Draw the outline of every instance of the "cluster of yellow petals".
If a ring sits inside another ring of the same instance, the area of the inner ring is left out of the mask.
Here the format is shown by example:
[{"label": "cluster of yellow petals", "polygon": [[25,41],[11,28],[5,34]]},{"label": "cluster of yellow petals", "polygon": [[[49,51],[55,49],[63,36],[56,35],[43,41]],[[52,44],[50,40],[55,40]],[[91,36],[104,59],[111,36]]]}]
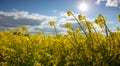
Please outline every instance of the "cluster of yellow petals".
[{"label": "cluster of yellow petals", "polygon": [[16,30],[17,33],[21,32],[21,28],[19,27],[17,27]]},{"label": "cluster of yellow petals", "polygon": [[104,26],[104,21],[105,17],[100,14],[99,14],[97,18],[95,18],[94,22],[100,26],[102,29]]},{"label": "cluster of yellow petals", "polygon": [[92,29],[93,28],[93,24],[91,22],[87,21],[86,22],[86,26],[87,24],[88,28]]},{"label": "cluster of yellow petals", "polygon": [[70,23],[66,22],[66,28],[71,28],[72,26]]},{"label": "cluster of yellow petals", "polygon": [[69,9],[67,12],[68,17],[69,16],[73,15],[72,14],[72,13]]},{"label": "cluster of yellow petals", "polygon": [[38,31],[37,33],[39,36],[42,35],[42,31]]},{"label": "cluster of yellow petals", "polygon": [[49,24],[51,25],[49,26],[54,26],[54,22],[55,24],[54,20],[51,20]]},{"label": "cluster of yellow petals", "polygon": [[79,33],[80,29],[79,28],[75,28],[74,31],[74,33]]},{"label": "cluster of yellow petals", "polygon": [[26,25],[24,25],[23,27],[22,25],[22,30],[25,31],[28,29]]},{"label": "cluster of yellow petals", "polygon": [[81,14],[78,15],[78,20],[81,21],[85,19],[85,16]]},{"label": "cluster of yellow petals", "polygon": [[69,34],[67,35],[72,35],[73,33],[69,28],[66,32]]}]

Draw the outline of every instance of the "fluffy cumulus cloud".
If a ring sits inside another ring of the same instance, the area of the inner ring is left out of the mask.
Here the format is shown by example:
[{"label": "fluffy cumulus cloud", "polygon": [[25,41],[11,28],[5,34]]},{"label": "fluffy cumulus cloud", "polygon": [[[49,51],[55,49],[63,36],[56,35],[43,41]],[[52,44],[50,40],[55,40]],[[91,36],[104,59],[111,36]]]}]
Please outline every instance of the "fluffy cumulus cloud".
[{"label": "fluffy cumulus cloud", "polygon": [[102,1],[106,1],[106,6],[115,7],[119,7],[120,3],[120,0],[97,0],[96,3],[96,4],[100,4]]},{"label": "fluffy cumulus cloud", "polygon": [[107,0],[106,6],[111,6],[118,7],[120,3],[120,0]]},{"label": "fluffy cumulus cloud", "polygon": [[54,16],[49,16],[41,15],[37,13],[30,13],[26,11],[16,11],[8,12],[0,11],[0,30],[3,30],[13,28],[19,27],[23,25],[28,25],[26,26],[30,27],[30,31],[33,32],[37,31],[36,30],[36,26],[37,28],[41,27],[39,28],[44,27],[43,25],[42,27],[42,24],[47,23],[52,19],[54,19],[54,20],[58,18]]},{"label": "fluffy cumulus cloud", "polygon": [[[67,30],[65,26],[66,22],[68,22],[72,24],[73,28],[73,29],[77,27],[79,27],[79,26],[72,16],[70,16],[68,17],[65,12],[61,12],[59,16],[49,16],[41,15],[37,13],[30,13],[26,11],[20,11],[16,10],[18,11],[14,10],[16,11],[8,12],[0,11],[0,30],[3,30],[12,28],[21,27],[23,25],[27,25],[29,28],[29,32],[31,33],[35,33],[40,30],[44,31],[45,34],[52,33],[53,35],[54,31],[54,28],[49,25],[49,21],[51,20],[55,20],[55,25],[57,29],[57,32],[64,34],[63,33],[65,34],[66,30]],[[95,23],[94,26],[95,24],[95,28],[99,29],[99,25],[98,27]],[[90,21],[93,23],[93,20]],[[75,16],[77,17],[76,13]]]},{"label": "fluffy cumulus cloud", "polygon": [[96,3],[97,4],[99,4],[103,1],[107,1],[105,0],[97,0]]}]

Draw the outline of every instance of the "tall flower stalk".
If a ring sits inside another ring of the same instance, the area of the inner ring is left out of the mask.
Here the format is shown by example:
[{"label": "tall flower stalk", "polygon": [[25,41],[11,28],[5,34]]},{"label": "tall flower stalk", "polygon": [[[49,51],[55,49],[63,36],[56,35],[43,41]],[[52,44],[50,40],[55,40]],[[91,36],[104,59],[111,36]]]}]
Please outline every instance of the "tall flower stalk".
[{"label": "tall flower stalk", "polygon": [[[73,17],[77,22],[82,30],[87,37],[87,33],[86,32],[79,21],[75,16],[69,9],[67,12],[68,17],[69,16],[71,16],[72,14]],[[78,17],[79,19],[79,14]]]},{"label": "tall flower stalk", "polygon": [[51,20],[49,24],[50,24],[51,28],[53,26],[57,37],[57,30],[55,24],[54,25],[55,21],[53,20]]},{"label": "tall flower stalk", "polygon": [[[77,45],[78,44],[75,34],[73,30],[74,30],[71,24],[67,22],[66,23],[66,28],[68,28],[68,33],[71,33],[71,36],[72,34],[75,41]],[[72,32],[70,30],[71,28]]]}]

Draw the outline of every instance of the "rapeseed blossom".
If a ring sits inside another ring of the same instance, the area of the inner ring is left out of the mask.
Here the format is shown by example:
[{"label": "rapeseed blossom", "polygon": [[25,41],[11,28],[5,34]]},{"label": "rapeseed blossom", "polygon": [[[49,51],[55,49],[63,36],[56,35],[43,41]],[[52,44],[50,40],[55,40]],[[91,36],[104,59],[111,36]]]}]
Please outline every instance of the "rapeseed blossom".
[{"label": "rapeseed blossom", "polygon": [[54,26],[54,20],[51,20],[49,24],[51,25],[49,26]]},{"label": "rapeseed blossom", "polygon": [[72,26],[70,23],[66,22],[66,28],[71,28]]},{"label": "rapeseed blossom", "polygon": [[67,12],[68,17],[69,16],[73,15],[72,14],[72,13],[69,9]]},{"label": "rapeseed blossom", "polygon": [[74,31],[74,33],[79,33],[80,29],[79,28],[75,28]]},{"label": "rapeseed blossom", "polygon": [[26,25],[24,25],[23,27],[22,25],[22,30],[25,31],[28,29]]},{"label": "rapeseed blossom", "polygon": [[85,19],[85,18],[86,17],[81,14],[78,15],[78,20],[81,21]]},{"label": "rapeseed blossom", "polygon": [[100,26],[102,29],[104,27],[104,23],[102,18],[100,17],[96,18],[95,18],[94,22]]}]

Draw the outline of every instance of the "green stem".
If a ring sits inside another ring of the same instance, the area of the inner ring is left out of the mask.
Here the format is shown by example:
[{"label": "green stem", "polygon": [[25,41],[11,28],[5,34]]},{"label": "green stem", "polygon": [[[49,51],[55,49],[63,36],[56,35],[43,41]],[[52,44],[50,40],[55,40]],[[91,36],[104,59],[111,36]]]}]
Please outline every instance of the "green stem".
[{"label": "green stem", "polygon": [[[73,35],[73,36],[75,40],[76,44],[78,44],[76,37],[73,31]],[[73,28],[71,28],[72,32],[73,30]]]},{"label": "green stem", "polygon": [[79,25],[82,30],[87,37],[87,34],[82,26],[78,20],[74,15],[73,13],[72,15]]},{"label": "green stem", "polygon": [[104,23],[107,36],[108,38],[108,31],[110,34],[110,36],[114,44],[115,44],[115,42],[112,35],[111,36],[111,32],[106,23],[106,21],[105,21],[103,16],[102,16]]},{"label": "green stem", "polygon": [[54,27],[56,35],[57,37],[57,30],[54,24]]},{"label": "green stem", "polygon": [[98,42],[99,44],[98,34],[94,26],[93,25],[93,30],[94,30],[97,38],[96,42]]},{"label": "green stem", "polygon": [[[91,35],[91,30],[88,25],[87,23],[86,23],[89,33],[90,37],[92,41],[92,45],[93,43],[93,39]],[[85,17],[85,22],[87,22],[86,18]]]}]

